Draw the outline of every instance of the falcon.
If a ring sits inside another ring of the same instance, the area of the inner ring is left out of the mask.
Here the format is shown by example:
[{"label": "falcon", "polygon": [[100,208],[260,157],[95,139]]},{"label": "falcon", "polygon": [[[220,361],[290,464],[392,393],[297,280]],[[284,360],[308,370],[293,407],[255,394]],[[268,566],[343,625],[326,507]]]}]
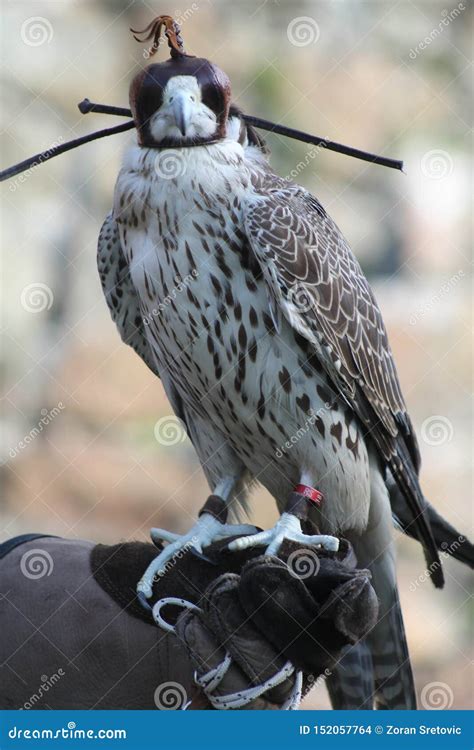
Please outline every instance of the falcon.
[{"label": "falcon", "polygon": [[[381,313],[369,284],[341,232],[315,196],[272,170],[264,144],[232,103],[230,81],[224,72],[207,60],[186,55],[176,48],[167,62],[146,66],[131,83],[130,103],[136,127],[136,140],[126,149],[115,189],[113,209],[103,224],[98,243],[98,264],[104,295],[121,336],[161,380],[173,410],[186,427],[212,493],[193,528],[182,536],[154,528],[152,538],[169,542],[138,583],[141,596],[150,597],[154,577],[182,547],[191,544],[200,552],[214,541],[233,536],[232,549],[265,544],[267,554],[276,554],[285,538],[319,548],[337,550],[339,534],[351,540],[360,564],[371,570],[380,605],[379,621],[367,640],[347,658],[345,672],[335,669],[330,689],[335,707],[358,707],[374,693],[381,708],[415,708],[416,702],[397,589],[392,520],[423,544],[431,581],[440,588],[444,578],[437,550],[441,539],[455,538],[456,532],[439,517],[423,497],[418,478],[420,458],[413,427],[404,401]],[[273,529],[259,532],[252,525],[227,523],[227,513],[245,505],[250,488],[258,481],[274,497],[281,516]],[[305,535],[301,523],[309,516],[320,533]],[[364,684],[361,674],[370,674],[371,685]]]}]

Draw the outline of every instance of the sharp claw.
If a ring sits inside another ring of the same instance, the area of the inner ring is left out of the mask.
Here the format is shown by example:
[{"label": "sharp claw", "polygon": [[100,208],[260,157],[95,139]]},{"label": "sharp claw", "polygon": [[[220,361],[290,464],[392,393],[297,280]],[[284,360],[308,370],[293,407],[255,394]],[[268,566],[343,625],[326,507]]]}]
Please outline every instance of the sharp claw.
[{"label": "sharp claw", "polygon": [[217,565],[217,562],[216,562],[205,555],[205,553],[201,551],[201,552],[198,551],[193,548],[190,549],[191,554],[200,559],[206,562],[215,566]]},{"label": "sharp claw", "polygon": [[150,598],[151,594],[148,597],[147,595],[144,591],[139,589],[140,583],[137,588],[137,597],[140,604],[143,608],[151,612],[152,608],[148,603],[146,599]]},{"label": "sharp claw", "polygon": [[143,577],[139,582],[137,586],[137,591],[139,599],[142,600],[142,595],[147,599],[151,598],[152,593],[152,587],[150,583]]}]

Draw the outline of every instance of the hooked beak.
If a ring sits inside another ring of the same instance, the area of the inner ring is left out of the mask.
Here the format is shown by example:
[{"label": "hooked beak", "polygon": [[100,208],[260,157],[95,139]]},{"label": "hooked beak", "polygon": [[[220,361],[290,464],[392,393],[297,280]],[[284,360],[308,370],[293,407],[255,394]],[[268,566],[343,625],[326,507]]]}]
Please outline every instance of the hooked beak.
[{"label": "hooked beak", "polygon": [[177,126],[183,136],[185,136],[190,123],[192,112],[192,105],[188,94],[184,92],[180,93],[178,92],[175,96],[172,103],[172,110],[176,126]]}]

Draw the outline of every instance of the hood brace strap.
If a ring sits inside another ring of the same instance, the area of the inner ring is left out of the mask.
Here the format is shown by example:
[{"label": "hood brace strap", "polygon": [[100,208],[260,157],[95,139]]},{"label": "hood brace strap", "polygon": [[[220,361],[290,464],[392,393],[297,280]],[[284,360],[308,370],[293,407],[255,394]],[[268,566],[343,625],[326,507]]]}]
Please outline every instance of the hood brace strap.
[{"label": "hood brace strap", "polygon": [[[347,155],[372,163],[403,171],[403,162],[374,154],[340,144],[323,137],[316,136],[275,123],[264,119],[249,115],[240,114],[245,124],[323,148]],[[73,140],[52,147],[0,172],[0,183],[28,170],[34,169],[48,160],[91,141],[129,130],[135,127],[135,122],[131,120],[115,127],[97,131]],[[81,113],[86,114],[91,112],[128,117],[132,116],[131,109],[111,106],[91,102],[86,97],[78,106]],[[178,148],[206,145],[217,142],[218,141],[198,142],[173,146]],[[148,148],[161,149],[170,148],[170,145],[144,144]]]}]

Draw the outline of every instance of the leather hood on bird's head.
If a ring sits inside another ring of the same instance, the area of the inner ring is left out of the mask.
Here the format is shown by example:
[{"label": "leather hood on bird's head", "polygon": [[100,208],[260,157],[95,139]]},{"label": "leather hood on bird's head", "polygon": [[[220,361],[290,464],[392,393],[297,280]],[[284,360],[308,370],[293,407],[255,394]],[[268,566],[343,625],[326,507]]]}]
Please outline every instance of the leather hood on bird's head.
[{"label": "leather hood on bird's head", "polygon": [[218,123],[216,137],[224,137],[231,99],[231,86],[229,78],[223,71],[207,59],[181,54],[163,62],[150,65],[135,76],[130,86],[129,95],[130,105],[138,134],[138,141],[140,145],[145,145],[150,139],[148,124],[151,116],[158,110],[162,102],[163,92],[169,80],[176,76],[195,76],[201,88],[203,102],[216,114]]}]

